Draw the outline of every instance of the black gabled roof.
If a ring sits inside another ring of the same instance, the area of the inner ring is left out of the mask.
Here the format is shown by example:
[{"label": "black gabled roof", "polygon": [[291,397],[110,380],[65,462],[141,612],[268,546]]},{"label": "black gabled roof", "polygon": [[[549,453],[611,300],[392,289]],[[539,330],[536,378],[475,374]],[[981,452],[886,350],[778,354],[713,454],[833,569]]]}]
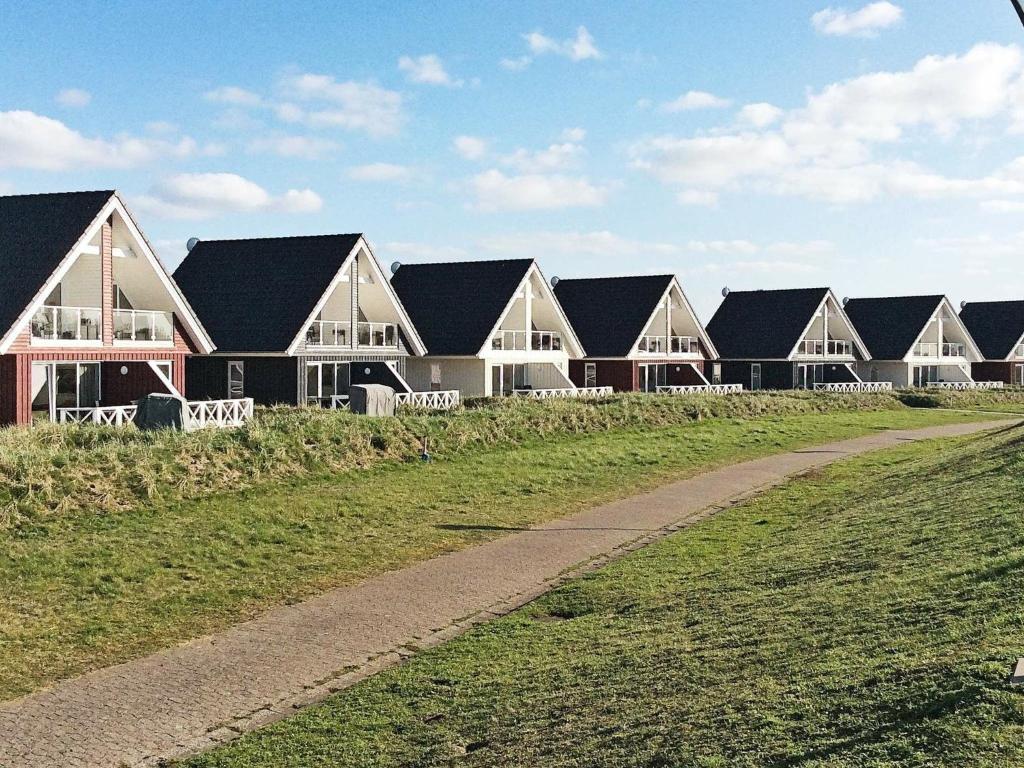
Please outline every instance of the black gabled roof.
[{"label": "black gabled roof", "polygon": [[576,334],[589,357],[624,357],[632,352],[635,342],[643,332],[657,305],[674,278],[670,275],[653,275],[559,280],[553,290]]},{"label": "black gabled roof", "polygon": [[401,265],[392,277],[391,283],[420,335],[430,355],[476,355],[484,345],[497,322],[533,263],[532,259],[522,259]]},{"label": "black gabled roof", "polygon": [[299,333],[318,302],[327,290],[361,236],[357,234],[326,235],[210,241],[199,241],[174,273],[174,278],[219,350],[227,352],[284,352]]},{"label": "black gabled roof", "polygon": [[1024,334],[1024,300],[1011,301],[975,302],[967,303],[960,312],[961,319],[977,344],[986,360],[1002,360],[1008,357]]},{"label": "black gabled roof", "polygon": [[113,195],[113,190],[0,196],[0,336],[10,329]]},{"label": "black gabled roof", "polygon": [[873,360],[901,360],[906,356],[943,300],[943,295],[926,295],[921,296],[887,297],[850,299],[844,306],[845,311],[870,352]]},{"label": "black gabled roof", "polygon": [[711,340],[722,359],[743,359],[758,360],[787,359],[797,344],[817,309],[828,293],[828,288],[793,289],[744,291],[732,291],[725,298],[706,328]]}]

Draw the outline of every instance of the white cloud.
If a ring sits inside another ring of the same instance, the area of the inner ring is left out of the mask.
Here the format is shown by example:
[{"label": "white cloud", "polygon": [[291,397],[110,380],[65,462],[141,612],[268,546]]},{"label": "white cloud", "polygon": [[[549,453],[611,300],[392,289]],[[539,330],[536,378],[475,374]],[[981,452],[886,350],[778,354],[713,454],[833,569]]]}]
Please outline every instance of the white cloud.
[{"label": "white cloud", "polygon": [[510,71],[521,71],[527,68],[532,62],[532,57],[525,55],[517,58],[504,58],[499,62],[503,68]]},{"label": "white cloud", "polygon": [[120,135],[112,139],[88,138],[58,120],[27,111],[0,112],[0,167],[15,167],[54,171],[84,168],[127,168],[141,165],[160,157],[187,157],[201,152],[196,142],[187,136],[176,141]]},{"label": "white cloud", "polygon": [[983,210],[995,213],[1024,213],[1024,201],[1008,200],[992,200],[982,202],[980,205]]},{"label": "white cloud", "polygon": [[784,114],[783,110],[769,103],[763,102],[759,102],[746,105],[740,109],[738,117],[740,121],[753,127],[759,129],[764,128],[778,121]]},{"label": "white cloud", "polygon": [[427,261],[447,261],[461,259],[468,255],[465,249],[456,246],[438,245],[415,242],[399,241],[385,242],[379,252],[388,257],[408,257],[420,259]]},{"label": "white cloud", "polygon": [[[286,77],[280,85],[288,98],[289,117],[303,119],[313,126],[341,127],[349,130],[362,131],[374,137],[390,136],[398,133],[405,120],[402,95],[396,91],[385,89],[373,82],[339,81],[328,75],[305,73]],[[315,103],[316,107],[303,113],[292,103],[297,100]]]},{"label": "white cloud", "polygon": [[586,138],[586,130],[579,127],[569,128],[563,130],[560,136],[562,141],[580,143]]},{"label": "white cloud", "polygon": [[677,193],[676,198],[680,205],[713,207],[717,206],[719,199],[718,193],[710,190],[690,189],[685,189]]},{"label": "white cloud", "polygon": [[381,162],[350,167],[347,172],[349,178],[360,181],[381,182],[407,182],[413,177],[413,170],[406,166]]},{"label": "white cloud", "polygon": [[399,59],[398,66],[399,70],[405,73],[408,80],[414,83],[445,86],[458,88],[463,85],[463,80],[454,80],[446,70],[440,58],[434,54],[427,54],[415,58],[408,56],[403,56]]},{"label": "white cloud", "polygon": [[249,143],[249,151],[256,153],[269,153],[278,155],[282,157],[297,158],[312,160],[327,157],[336,152],[341,147],[338,143],[331,140],[315,137],[296,135],[287,135],[256,139]]},{"label": "white cloud", "polygon": [[236,174],[228,173],[186,173],[169,177],[156,184],[148,194],[136,198],[137,208],[161,217],[181,219],[205,219],[223,213],[248,213],[266,211],[293,213],[317,212],[322,208],[322,200],[314,191],[292,189],[279,196],[273,196],[258,184]]},{"label": "white cloud", "polygon": [[465,159],[470,160],[478,160],[482,158],[486,155],[488,148],[487,141],[481,138],[466,135],[456,136],[453,142],[453,147],[458,154]]},{"label": "white cloud", "polygon": [[712,199],[708,194],[740,189],[799,196],[836,203],[852,203],[872,200],[884,195],[918,198],[960,197],[987,198],[1024,195],[1024,160],[978,178],[949,177],[913,162],[896,158],[875,158],[877,148],[899,146],[920,138],[925,130],[945,138],[953,137],[962,123],[996,118],[1015,119],[1018,108],[1024,118],[1024,57],[1018,47],[981,43],[962,55],[922,57],[910,70],[868,74],[830,85],[820,91],[808,93],[804,106],[786,112],[764,102],[743,107],[734,126],[691,136],[667,135],[643,138],[628,148],[634,166],[678,189],[680,202],[691,203]]},{"label": "white cloud", "polygon": [[705,109],[715,109],[729,107],[731,101],[707,92],[691,90],[671,101],[665,102],[661,105],[661,109],[666,112],[673,113]]},{"label": "white cloud", "polygon": [[557,144],[553,144],[543,150],[531,151],[521,148],[500,159],[503,164],[524,173],[543,173],[568,169],[586,152],[581,145],[571,142],[564,142]]},{"label": "white cloud", "polygon": [[263,99],[257,94],[251,91],[235,86],[221,86],[204,93],[204,98],[208,101],[240,107],[256,107],[262,105]]},{"label": "white cloud", "polygon": [[597,48],[593,37],[584,26],[578,26],[575,37],[559,41],[536,31],[523,35],[531,54],[515,58],[508,58],[502,59],[501,64],[504,68],[513,71],[521,71],[530,65],[534,57],[551,54],[563,57],[575,62],[600,59],[604,57],[601,51]]},{"label": "white cloud", "polygon": [[834,36],[876,37],[879,31],[893,26],[902,21],[903,12],[900,7],[890,2],[881,2],[873,2],[855,11],[850,11],[844,8],[829,7],[815,13],[811,18],[812,25],[819,33]]},{"label": "white cloud", "polygon": [[476,197],[476,208],[487,211],[557,209],[573,207],[593,207],[603,205],[608,195],[608,188],[592,184],[586,178],[561,175],[526,174],[509,176],[498,170],[490,169],[471,178],[470,185]]},{"label": "white cloud", "polygon": [[59,105],[70,108],[82,108],[89,105],[93,96],[87,91],[76,88],[68,88],[60,91],[56,96],[56,100]]}]

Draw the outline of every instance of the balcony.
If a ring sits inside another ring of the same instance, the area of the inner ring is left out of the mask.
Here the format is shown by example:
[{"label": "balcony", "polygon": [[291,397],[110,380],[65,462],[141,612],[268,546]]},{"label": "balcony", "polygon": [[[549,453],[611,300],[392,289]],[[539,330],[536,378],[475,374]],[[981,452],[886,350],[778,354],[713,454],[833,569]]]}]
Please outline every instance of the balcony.
[{"label": "balcony", "polygon": [[34,315],[31,322],[31,335],[33,339],[56,342],[65,341],[90,341],[99,342],[101,338],[101,321],[102,313],[101,308],[56,306],[43,306]]},{"label": "balcony", "polygon": [[637,345],[637,351],[652,354],[700,354],[699,340],[695,337],[687,336],[642,336]]},{"label": "balcony", "polygon": [[[317,320],[311,323],[306,332],[306,346],[350,347],[352,338],[351,333],[351,323],[343,321]],[[398,325],[392,323],[360,322],[356,325],[357,346],[375,348],[398,348]]]},{"label": "balcony", "polygon": [[966,345],[963,343],[953,343],[945,342],[941,344],[934,342],[920,342],[915,345],[913,355],[917,357],[922,357],[935,358],[940,357],[941,350],[941,357],[966,357]]},{"label": "balcony", "polygon": [[115,342],[158,342],[163,343],[173,341],[173,314],[169,312],[150,310],[115,309],[113,313],[114,337]]},{"label": "balcony", "polygon": [[831,340],[826,341],[822,339],[807,339],[803,341],[798,349],[798,353],[803,355],[822,356],[852,356],[852,342],[845,340]]},{"label": "balcony", "polygon": [[530,332],[510,330],[500,330],[493,336],[491,349],[497,351],[562,351],[562,341],[560,333],[551,331],[534,331]]}]

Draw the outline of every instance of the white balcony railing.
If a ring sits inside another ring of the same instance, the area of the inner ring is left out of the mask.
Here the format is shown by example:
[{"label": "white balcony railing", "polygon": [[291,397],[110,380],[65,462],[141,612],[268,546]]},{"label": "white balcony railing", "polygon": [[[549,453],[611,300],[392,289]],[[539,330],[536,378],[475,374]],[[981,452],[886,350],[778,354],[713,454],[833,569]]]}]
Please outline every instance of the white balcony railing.
[{"label": "white balcony railing", "polygon": [[[240,426],[253,417],[253,398],[235,399],[187,402],[187,418],[186,429],[197,429],[209,426],[224,427]],[[125,426],[133,422],[138,408],[134,405],[120,406],[73,408],[57,408],[58,422],[62,424],[76,423],[115,426]]]},{"label": "white balcony railing", "polygon": [[[350,347],[352,339],[350,321],[314,320],[306,330],[306,346],[327,346]],[[398,324],[374,322],[359,322],[356,327],[357,331],[356,344],[361,347],[382,348],[397,348],[399,344]]]},{"label": "white balcony railing", "polygon": [[942,357],[966,357],[966,345],[963,343],[954,343],[944,342],[942,345]]},{"label": "white balcony railing", "polygon": [[562,341],[560,333],[549,331],[533,331],[531,334],[531,349],[538,351],[560,351],[562,348]]},{"label": "white balcony railing", "polygon": [[578,398],[603,398],[613,394],[612,386],[601,387],[563,388],[541,389],[513,389],[513,395],[526,398],[533,399]]},{"label": "white balcony railing", "polygon": [[823,356],[827,354],[829,356],[852,356],[852,342],[845,340],[828,340],[827,342],[823,339],[805,339],[801,344],[798,350],[800,354],[806,355]]},{"label": "white balcony railing", "polygon": [[115,309],[113,313],[114,329],[114,341],[151,342],[169,342],[173,340],[173,314],[169,312],[151,310]]},{"label": "white balcony railing", "polygon": [[400,393],[396,393],[395,397],[396,405],[403,405],[434,410],[451,410],[457,408],[460,403],[460,390],[446,390],[444,391],[431,391]]},{"label": "white balcony railing", "polygon": [[1000,381],[935,381],[937,382],[927,382],[926,387],[930,388],[956,390],[978,390],[1001,389],[1004,387],[1004,383]]},{"label": "white balcony railing", "polygon": [[700,354],[699,340],[695,337],[687,336],[663,336],[649,335],[641,337],[637,345],[637,352],[660,354]]},{"label": "white balcony railing", "polygon": [[966,346],[964,343],[952,342],[944,342],[940,344],[937,342],[919,342],[914,346],[913,355],[917,357],[937,358],[938,357],[966,357]]},{"label": "white balcony railing", "polygon": [[101,308],[57,306],[43,306],[34,315],[31,322],[31,335],[33,339],[53,341],[100,341],[102,337],[101,323],[102,313]]},{"label": "white balcony railing", "polygon": [[821,391],[839,393],[866,393],[885,392],[892,391],[893,387],[892,382],[849,382],[827,383],[819,382],[814,384],[814,391]]},{"label": "white balcony railing", "polygon": [[706,385],[680,385],[658,386],[656,391],[661,394],[673,394],[677,395],[690,394],[699,394],[722,395],[742,393],[743,389],[741,384],[708,384]]},{"label": "white balcony railing", "polygon": [[492,350],[501,351],[524,351],[528,350],[539,351],[559,351],[563,348],[561,334],[553,331],[533,331],[529,332],[514,330],[498,330],[492,338]]}]

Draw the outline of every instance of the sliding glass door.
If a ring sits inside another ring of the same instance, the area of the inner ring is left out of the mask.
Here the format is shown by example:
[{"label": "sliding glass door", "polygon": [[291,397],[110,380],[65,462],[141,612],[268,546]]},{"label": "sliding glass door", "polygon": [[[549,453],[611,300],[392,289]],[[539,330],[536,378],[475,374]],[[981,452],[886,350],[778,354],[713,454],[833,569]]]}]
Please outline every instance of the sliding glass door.
[{"label": "sliding glass door", "polygon": [[58,409],[92,408],[100,405],[101,389],[100,362],[89,362],[87,363],[32,363],[32,408],[34,412],[45,414],[51,421],[58,421]]}]

